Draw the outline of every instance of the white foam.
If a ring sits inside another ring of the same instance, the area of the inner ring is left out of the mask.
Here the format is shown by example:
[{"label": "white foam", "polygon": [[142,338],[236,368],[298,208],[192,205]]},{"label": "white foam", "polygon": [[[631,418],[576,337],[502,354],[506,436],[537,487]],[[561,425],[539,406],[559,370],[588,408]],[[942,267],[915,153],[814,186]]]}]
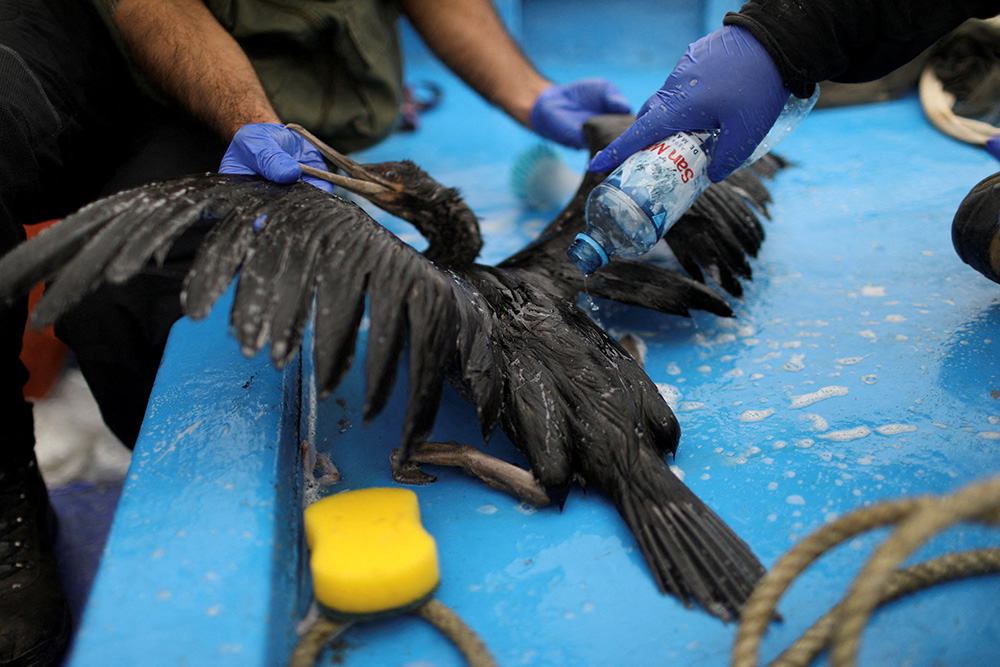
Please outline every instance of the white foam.
[{"label": "white foam", "polygon": [[886,297],[885,287],[881,286],[865,285],[861,290],[861,295],[867,297]]},{"label": "white foam", "polygon": [[871,430],[866,426],[862,425],[851,429],[846,429],[823,434],[816,435],[820,438],[834,441],[843,442],[859,439],[867,436],[871,434]]},{"label": "white foam", "polygon": [[680,390],[675,386],[665,383],[656,383],[657,390],[666,403],[669,405],[672,410],[677,410],[681,395]]},{"label": "white foam", "polygon": [[834,385],[821,388],[815,392],[799,395],[793,397],[790,406],[792,409],[796,409],[808,406],[820,401],[833,397],[846,396],[849,392],[848,387]]},{"label": "white foam", "polygon": [[892,424],[887,424],[876,428],[875,431],[880,434],[889,436],[904,433],[914,432],[918,430],[916,426],[903,424],[894,423]]},{"label": "white foam", "polygon": [[810,422],[812,430],[817,431],[826,431],[829,427],[827,420],[819,414],[813,413],[808,413],[803,417]]},{"label": "white foam", "polygon": [[768,408],[763,410],[746,410],[740,414],[739,419],[742,422],[759,422],[774,414],[775,410],[772,408]]},{"label": "white foam", "polygon": [[868,355],[858,356],[846,357],[837,359],[837,362],[842,365],[854,365],[864,360]]},{"label": "white foam", "polygon": [[793,354],[790,360],[785,363],[783,367],[785,371],[795,372],[803,370],[805,366],[803,362],[806,354]]}]

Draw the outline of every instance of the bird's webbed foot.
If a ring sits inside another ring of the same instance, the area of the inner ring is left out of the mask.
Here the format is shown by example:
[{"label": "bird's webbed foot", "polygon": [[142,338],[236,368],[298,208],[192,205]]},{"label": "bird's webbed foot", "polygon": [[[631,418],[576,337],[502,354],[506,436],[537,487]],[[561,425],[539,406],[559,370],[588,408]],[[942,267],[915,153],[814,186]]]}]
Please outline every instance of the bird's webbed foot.
[{"label": "bird's webbed foot", "polygon": [[462,445],[454,441],[445,443],[435,442],[425,442],[413,447],[406,462],[401,460],[401,450],[395,449],[391,455],[393,478],[397,483],[424,485],[432,482],[437,478],[422,471],[420,465],[425,464],[458,467],[470,475],[479,478],[493,488],[510,494],[524,502],[538,507],[550,504],[550,499],[544,488],[539,485],[531,472],[483,452],[469,445]]}]

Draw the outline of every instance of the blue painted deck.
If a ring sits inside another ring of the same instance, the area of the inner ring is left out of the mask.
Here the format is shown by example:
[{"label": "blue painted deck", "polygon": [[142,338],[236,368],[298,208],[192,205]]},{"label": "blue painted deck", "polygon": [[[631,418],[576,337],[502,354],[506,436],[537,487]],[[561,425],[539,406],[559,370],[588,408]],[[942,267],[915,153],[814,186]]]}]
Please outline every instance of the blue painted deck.
[{"label": "blue painted deck", "polygon": [[[638,334],[648,347],[646,368],[676,411],[684,433],[676,461],[690,486],[749,542],[766,565],[832,518],[881,499],[951,491],[997,472],[1000,441],[1000,288],[959,262],[951,247],[949,224],[967,190],[999,167],[987,153],[941,136],[928,124],[914,96],[896,102],[851,109],[815,111],[779,150],[797,164],[772,182],[774,201],[767,239],[733,320],[702,314],[687,320],[598,301],[592,315],[613,332]],[[70,664],[83,665],[280,665],[294,643],[296,622],[309,602],[301,529],[300,443],[307,442],[336,462],[344,479],[336,490],[391,484],[388,457],[399,436],[405,370],[385,414],[365,428],[360,420],[361,377],[355,368],[330,400],[315,402],[308,356],[277,373],[262,356],[247,361],[226,331],[227,303],[221,303],[206,321],[175,326]],[[425,525],[438,541],[444,578],[438,595],[480,633],[501,665],[724,665],[736,632],[730,627],[658,594],[631,537],[608,500],[574,489],[563,509],[530,509],[460,473],[440,471],[437,484],[416,488]],[[439,81],[447,93],[443,106],[425,116],[419,133],[394,137],[360,156],[367,161],[412,157],[443,183],[459,186],[483,221],[486,261],[498,261],[532,237],[552,215],[523,211],[507,183],[510,166],[536,139],[477,98],[437,65],[416,57],[407,78]],[[910,598],[879,613],[865,635],[860,664],[953,665],[1000,664],[1000,620],[995,613],[1000,581],[995,578],[951,585]],[[549,77],[562,81],[597,75],[614,79],[637,107],[660,83],[685,44],[701,33],[700,16],[686,16],[673,56],[643,68],[630,57],[561,62],[539,42],[558,15],[567,39],[586,18],[557,12],[567,4],[539,1],[521,7],[525,41]],[[881,533],[841,547],[815,567],[779,607],[785,619],[764,640],[764,658],[772,658],[844,593]],[[333,655],[348,665],[461,665],[457,652],[418,619],[399,619],[351,629]],[[473,412],[449,390],[435,425],[433,438],[480,444]],[[995,543],[995,534],[964,526],[937,538],[921,555]],[[519,462],[521,458],[498,431],[486,451]],[[562,150],[566,163],[582,173],[584,153]],[[378,216],[408,239],[420,243],[406,226]]]}]

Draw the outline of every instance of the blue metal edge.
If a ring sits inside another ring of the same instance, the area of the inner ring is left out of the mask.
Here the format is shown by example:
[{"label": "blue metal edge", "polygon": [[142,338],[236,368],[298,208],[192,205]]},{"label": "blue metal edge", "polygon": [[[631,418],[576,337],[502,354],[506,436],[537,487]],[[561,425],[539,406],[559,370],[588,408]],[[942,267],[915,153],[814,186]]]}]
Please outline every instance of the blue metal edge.
[{"label": "blue metal edge", "polygon": [[300,529],[302,501],[300,441],[301,354],[278,373],[263,353],[247,360],[226,330],[232,290],[203,322],[181,319],[172,331],[94,585],[66,663],[73,666],[121,664],[164,665],[201,664],[250,666],[280,664],[286,660],[296,639],[295,629],[309,595],[300,588],[308,585]]}]

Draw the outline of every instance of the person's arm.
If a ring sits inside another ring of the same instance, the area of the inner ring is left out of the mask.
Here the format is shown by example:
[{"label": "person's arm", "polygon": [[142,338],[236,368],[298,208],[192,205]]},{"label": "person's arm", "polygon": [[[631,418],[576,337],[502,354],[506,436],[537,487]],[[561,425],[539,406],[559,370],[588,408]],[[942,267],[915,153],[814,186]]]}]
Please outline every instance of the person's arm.
[{"label": "person's arm", "polygon": [[499,107],[524,126],[531,128],[530,117],[532,108],[539,95],[553,84],[536,70],[508,33],[490,0],[403,0],[403,9],[412,24],[433,52],[468,85],[485,99]]},{"label": "person's arm", "polygon": [[[201,0],[108,0],[112,10],[112,19],[133,59],[151,81],[180,105],[231,143],[220,165],[220,173],[257,174],[279,183],[292,183],[302,177],[301,162],[321,169],[326,167],[318,151],[295,133],[283,127],[249,59],[235,40],[218,22]],[[330,192],[333,188],[328,183],[306,178],[309,182]]]},{"label": "person's arm", "polygon": [[271,105],[251,64],[239,45],[222,27],[201,0],[120,0],[114,8],[112,18],[133,58],[150,80],[184,108],[229,140],[242,125],[249,123],[280,123],[279,118]]},{"label": "person's arm", "polygon": [[782,74],[786,86],[797,96],[807,97],[815,83],[828,79],[846,82],[863,82],[881,77],[913,59],[939,38],[969,18],[987,18],[1000,13],[1000,0],[813,0],[805,3],[782,0],[748,0],[738,12],[727,14],[723,25],[736,25],[748,30],[770,53]]},{"label": "person's arm", "polygon": [[403,0],[403,11],[437,57],[483,98],[500,108],[519,123],[544,137],[572,147],[583,148],[586,144],[582,129],[584,121],[593,115],[605,113],[627,113],[631,106],[613,84],[603,79],[592,78],[557,86],[538,72],[508,33],[490,0]]}]

